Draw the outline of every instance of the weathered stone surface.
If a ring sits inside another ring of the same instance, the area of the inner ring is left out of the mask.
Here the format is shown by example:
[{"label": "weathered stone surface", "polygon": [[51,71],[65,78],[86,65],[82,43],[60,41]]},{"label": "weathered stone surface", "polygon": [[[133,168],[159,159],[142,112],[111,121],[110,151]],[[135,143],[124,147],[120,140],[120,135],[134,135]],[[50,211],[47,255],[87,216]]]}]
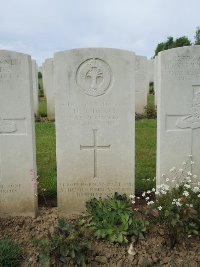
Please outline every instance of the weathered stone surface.
[{"label": "weathered stone surface", "polygon": [[33,91],[34,107],[34,113],[37,118],[39,110],[38,99],[38,69],[37,65],[36,60],[32,60],[32,75],[33,87]]},{"label": "weathered stone surface", "polygon": [[86,200],[95,197],[105,197],[115,192],[131,194],[134,190],[134,138],[135,134],[134,127],[134,112],[135,92],[134,87],[135,57],[134,53],[116,49],[107,49],[89,48],[87,49],[78,49],[56,53],[54,59],[54,82],[56,85],[56,122],[57,156],[58,206],[60,214],[73,213],[78,213],[84,210]]},{"label": "weathered stone surface", "polygon": [[174,166],[178,168],[182,168],[182,162],[187,161],[188,155],[192,155],[192,160],[196,163],[190,167],[192,172],[200,177],[200,138],[199,140],[200,132],[200,46],[192,46],[173,49],[159,53],[157,61],[157,73],[158,81],[157,85],[158,127],[157,160],[157,173],[158,185],[163,181],[162,176],[163,173],[169,173],[169,170]]},{"label": "weathered stone surface", "polygon": [[53,78],[53,59],[48,59],[46,60],[45,60],[43,72],[43,78],[46,95],[47,105],[47,115],[48,119],[53,120],[55,119],[55,94]]},{"label": "weathered stone surface", "polygon": [[37,184],[35,180],[36,172],[35,147],[34,117],[33,108],[32,68],[31,65],[32,64],[30,56],[24,54],[8,51],[1,50],[0,53],[0,115],[0,216],[15,215],[35,216],[37,208],[37,198],[35,194],[37,193]]},{"label": "weathered stone surface", "polygon": [[144,112],[144,108],[147,104],[147,94],[149,86],[148,83],[148,62],[146,57],[136,55],[135,77],[135,88],[136,92],[135,101],[135,109],[136,113],[140,113],[140,114]]}]

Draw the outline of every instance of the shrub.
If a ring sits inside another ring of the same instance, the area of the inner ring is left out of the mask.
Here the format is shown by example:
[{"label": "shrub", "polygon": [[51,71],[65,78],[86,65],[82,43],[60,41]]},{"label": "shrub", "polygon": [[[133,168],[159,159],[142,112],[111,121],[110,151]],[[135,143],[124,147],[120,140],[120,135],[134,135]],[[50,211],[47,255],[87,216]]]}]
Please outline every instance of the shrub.
[{"label": "shrub", "polygon": [[[190,156],[189,160],[187,162],[183,162],[183,167],[178,170],[174,167],[169,171],[172,173],[172,178],[166,177],[165,173],[162,178],[166,181],[158,187],[156,193],[155,190],[143,193],[143,197],[148,201],[147,203],[149,207],[148,213],[156,222],[164,225],[166,230],[166,234],[169,238],[171,247],[175,247],[175,244],[185,239],[186,236],[195,235],[200,235],[200,183],[197,179],[197,176],[192,174],[188,167],[189,164],[194,164]],[[155,191],[156,198],[155,202],[149,200],[151,196]]]},{"label": "shrub", "polygon": [[40,72],[38,72],[38,78],[41,79],[42,77],[42,73]]},{"label": "shrub", "polygon": [[150,82],[149,85],[149,94],[153,94],[154,96],[154,82]]},{"label": "shrub", "polygon": [[84,223],[81,221],[76,221],[74,224],[68,223],[63,219],[59,219],[58,224],[55,235],[53,236],[49,234],[47,237],[40,239],[34,239],[33,244],[38,247],[39,251],[39,260],[42,265],[46,267],[50,266],[52,264],[56,264],[57,260],[59,260],[64,263],[67,263],[67,257],[71,258],[77,265],[85,266],[86,257],[90,247],[90,242],[83,237],[83,233],[81,231],[81,227]]},{"label": "shrub", "polygon": [[145,117],[148,119],[155,119],[157,116],[157,112],[154,104],[150,103],[146,106],[145,107]]},{"label": "shrub", "polygon": [[0,241],[0,266],[3,267],[14,267],[18,265],[20,261],[21,258],[20,249],[17,243],[16,243],[11,240],[7,239],[3,239],[1,240]]},{"label": "shrub", "polygon": [[113,198],[101,199],[97,200],[96,198],[92,199],[86,203],[87,213],[90,217],[89,227],[97,238],[107,239],[112,242],[120,243],[124,244],[128,243],[128,238],[135,235],[136,239],[144,238],[146,231],[146,227],[149,223],[141,218],[135,218],[132,211],[132,202],[125,197],[123,197],[116,194]]}]

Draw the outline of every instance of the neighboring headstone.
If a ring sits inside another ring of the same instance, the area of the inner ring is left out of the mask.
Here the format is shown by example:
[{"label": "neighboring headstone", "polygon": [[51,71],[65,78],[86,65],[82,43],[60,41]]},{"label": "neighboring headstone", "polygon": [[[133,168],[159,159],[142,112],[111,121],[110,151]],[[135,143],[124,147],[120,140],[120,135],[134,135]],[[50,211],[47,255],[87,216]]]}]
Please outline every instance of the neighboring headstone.
[{"label": "neighboring headstone", "polygon": [[43,63],[42,66],[42,73],[43,87],[44,97],[46,97],[46,82],[45,77],[46,79],[45,72],[45,63]]},{"label": "neighboring headstone", "polygon": [[136,92],[135,101],[135,112],[140,114],[144,113],[144,108],[147,104],[147,94],[149,86],[148,81],[148,62],[146,57],[142,56],[137,56],[136,54],[135,79],[135,88]]},{"label": "neighboring headstone", "polygon": [[35,132],[34,123],[33,102],[33,98],[31,57],[27,55],[15,52],[1,50],[0,53],[0,115],[0,216],[14,216],[18,215],[27,216],[35,216],[37,209],[37,195],[36,167],[35,144]]},{"label": "neighboring headstone", "polygon": [[148,82],[150,83],[154,82],[154,59],[150,59],[152,60],[148,60]]},{"label": "neighboring headstone", "polygon": [[44,81],[44,86],[46,91],[47,109],[47,115],[48,119],[53,120],[55,119],[55,94],[53,78],[53,59],[46,59],[44,65],[43,77]]},{"label": "neighboring headstone", "polygon": [[156,56],[154,60],[154,105],[157,106],[157,91],[158,77],[157,61],[157,59],[159,57]]},{"label": "neighboring headstone", "polygon": [[183,168],[182,163],[187,160],[188,155],[192,155],[192,160],[195,164],[191,165],[192,173],[197,175],[200,177],[200,126],[200,46],[191,46],[189,47],[185,47],[167,50],[158,54],[157,63],[158,76],[157,93],[158,119],[158,126],[157,159],[157,184],[161,184],[164,180],[163,174],[168,174],[170,169],[175,166],[177,168]]},{"label": "neighboring headstone", "polygon": [[56,128],[57,150],[57,164],[58,206],[60,214],[74,213],[78,213],[84,210],[86,200],[96,197],[104,197],[112,195],[116,192],[129,195],[134,193],[134,160],[135,138],[134,123],[135,111],[134,107],[135,97],[134,78],[135,68],[135,55],[131,52],[116,49],[90,48],[78,49],[56,53],[54,59],[54,82],[56,85]]},{"label": "neighboring headstone", "polygon": [[38,99],[38,69],[37,65],[36,60],[32,60],[32,73],[33,87],[33,91],[34,107],[34,113],[37,118],[39,110]]}]

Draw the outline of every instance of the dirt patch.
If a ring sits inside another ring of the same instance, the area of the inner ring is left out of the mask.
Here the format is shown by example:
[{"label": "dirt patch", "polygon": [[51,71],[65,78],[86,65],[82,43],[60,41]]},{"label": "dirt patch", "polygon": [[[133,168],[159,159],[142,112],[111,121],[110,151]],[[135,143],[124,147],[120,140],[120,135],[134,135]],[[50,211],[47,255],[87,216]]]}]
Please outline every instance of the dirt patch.
[{"label": "dirt patch", "polygon": [[[178,266],[182,267],[186,266],[195,267],[200,267],[200,237],[192,238],[186,238],[184,242],[178,245],[172,250],[167,245],[164,233],[162,229],[154,230],[155,231],[150,231],[146,240],[134,245],[131,251],[133,255],[128,255],[128,247],[109,243],[111,242],[97,240],[91,236],[90,237],[92,243],[90,257],[89,257],[87,266],[92,267],[98,266],[105,267],[113,267],[150,266]],[[41,266],[37,261],[37,252],[35,248],[32,244],[32,239],[35,237],[39,238],[47,234],[49,230],[53,234],[56,224],[57,226],[58,214],[57,208],[48,208],[40,207],[38,217],[34,219],[29,217],[0,218],[0,238],[9,238],[18,242],[22,250],[23,261],[19,267],[26,267],[30,266],[37,267]],[[70,258],[67,264],[64,265],[59,263],[55,266],[67,266],[71,267],[74,266]],[[72,217],[67,218],[71,221]]]}]

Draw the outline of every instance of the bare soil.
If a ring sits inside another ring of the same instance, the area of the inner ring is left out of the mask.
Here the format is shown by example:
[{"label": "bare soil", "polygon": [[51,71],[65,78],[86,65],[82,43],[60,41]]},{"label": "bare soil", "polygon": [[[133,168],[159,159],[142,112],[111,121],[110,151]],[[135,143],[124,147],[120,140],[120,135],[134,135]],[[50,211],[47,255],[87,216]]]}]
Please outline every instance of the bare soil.
[{"label": "bare soil", "polygon": [[[133,244],[132,255],[128,254],[128,250],[129,246],[122,246],[105,241],[97,240],[91,236],[91,240],[92,244],[87,266],[92,267],[100,266],[103,267],[122,267],[141,266],[145,267],[156,266],[161,266],[200,267],[200,237],[190,238],[185,238],[184,242],[177,245],[173,250],[168,247],[163,229],[159,229],[150,231],[147,236],[146,240],[140,242],[140,243]],[[53,235],[58,218],[57,207],[49,208],[40,207],[38,217],[34,219],[29,217],[0,218],[0,238],[9,238],[18,242],[22,250],[22,256],[23,258],[20,267],[26,267],[30,266],[37,267],[41,266],[37,261],[38,253],[32,243],[32,239],[35,237],[42,237],[50,231]],[[68,264],[57,263],[56,266],[67,266],[71,267],[76,266],[69,258]],[[74,219],[71,216],[69,220]]]}]

